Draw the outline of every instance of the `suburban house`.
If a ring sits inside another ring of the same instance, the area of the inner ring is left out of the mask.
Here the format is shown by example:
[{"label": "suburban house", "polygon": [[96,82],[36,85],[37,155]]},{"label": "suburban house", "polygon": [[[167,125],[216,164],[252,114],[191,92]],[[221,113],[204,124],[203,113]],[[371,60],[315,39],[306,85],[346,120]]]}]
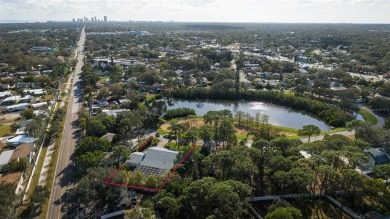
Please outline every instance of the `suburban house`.
[{"label": "suburban house", "polygon": [[21,144],[13,150],[11,150],[3,151],[0,155],[0,172],[2,172],[2,169],[9,163],[13,160],[15,159],[19,161],[21,159],[26,159],[27,164],[30,164],[32,159],[32,153],[31,149],[30,144]]},{"label": "suburban house", "polygon": [[368,162],[364,163],[359,165],[360,170],[365,174],[373,172],[374,167],[377,165],[386,164],[390,164],[390,156],[386,153],[384,148],[376,148],[370,147],[364,150],[364,151],[368,156]]},{"label": "suburban house", "polygon": [[113,140],[115,135],[117,134],[111,133],[107,133],[101,137],[99,138],[101,139],[108,140],[111,144]]},{"label": "suburban house", "polygon": [[21,96],[10,96],[6,98],[5,98],[1,104],[0,105],[2,106],[6,106],[18,103],[21,98]]},{"label": "suburban house", "polygon": [[156,147],[151,147],[145,152],[135,152],[130,155],[130,159],[125,162],[129,165],[135,167],[134,171],[139,171],[147,175],[159,175],[164,173],[169,170],[174,166],[178,152],[164,148]]},{"label": "suburban house", "polygon": [[32,101],[33,99],[34,98],[30,95],[25,95],[27,96],[22,97],[19,102],[22,103],[28,103]]},{"label": "suburban house", "polygon": [[33,153],[31,149],[31,145],[27,143],[25,143],[16,147],[13,151],[13,153],[10,160],[17,159],[17,160],[24,159],[26,160],[27,164],[30,164],[32,160],[32,153]]},{"label": "suburban house", "polygon": [[5,107],[7,112],[14,112],[23,110],[27,108],[29,104],[27,103],[18,103],[20,104],[16,104],[8,106]]},{"label": "suburban house", "polygon": [[386,153],[384,148],[374,148],[370,147],[370,148],[364,150],[364,151],[368,156],[369,154],[370,163],[374,164],[375,165],[386,164],[390,163],[390,156]]},{"label": "suburban house", "polygon": [[11,158],[13,154],[14,150],[10,150],[6,151],[3,151],[0,155],[0,173],[4,168],[11,160]]},{"label": "suburban house", "polygon": [[43,102],[39,103],[31,104],[31,108],[34,110],[46,108],[48,104],[46,103],[48,102]]},{"label": "suburban house", "polygon": [[4,92],[0,92],[0,99],[6,98],[12,95],[11,92],[6,91]]},{"label": "suburban house", "polygon": [[47,75],[51,74],[53,71],[51,70],[44,70],[43,69],[42,74]]},{"label": "suburban house", "polygon": [[18,135],[13,138],[9,139],[6,143],[7,146],[11,148],[15,148],[20,145],[24,143],[33,143],[38,139],[31,137],[30,137],[26,135]]},{"label": "suburban house", "polygon": [[28,83],[21,82],[20,83],[16,83],[15,86],[16,89],[26,88],[30,88],[35,86],[35,85],[34,83],[26,82]]},{"label": "suburban house", "polygon": [[128,109],[116,109],[112,110],[102,110],[102,112],[107,114],[107,115],[116,117],[117,114],[122,112],[131,111]]},{"label": "suburban house", "polygon": [[33,96],[41,96],[47,93],[42,89],[25,89],[23,92],[23,93],[32,95]]}]

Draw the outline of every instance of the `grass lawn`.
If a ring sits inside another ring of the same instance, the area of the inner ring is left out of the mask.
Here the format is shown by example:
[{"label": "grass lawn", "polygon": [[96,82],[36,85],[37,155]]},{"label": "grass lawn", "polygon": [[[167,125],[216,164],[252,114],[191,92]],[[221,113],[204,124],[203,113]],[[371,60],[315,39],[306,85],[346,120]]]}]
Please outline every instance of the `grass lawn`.
[{"label": "grass lawn", "polygon": [[154,97],[158,94],[148,93],[150,94],[146,94],[146,102],[152,100],[154,98],[156,98]]},{"label": "grass lawn", "polygon": [[0,128],[0,137],[2,137],[7,134],[11,132],[11,126],[9,125],[1,125]]},{"label": "grass lawn", "polygon": [[[272,128],[280,132],[280,134],[284,134],[287,137],[293,139],[297,139],[306,137],[308,136],[298,136],[298,133],[299,129],[295,128],[272,125],[271,126]],[[238,126],[238,119],[232,119],[233,123],[234,122],[237,133],[237,139],[239,140],[248,139],[252,139],[254,135],[250,135],[246,136],[249,130],[246,126],[246,122],[242,121],[241,126]],[[165,121],[167,122],[162,125],[161,125],[157,132],[162,135],[169,134],[169,121]],[[319,135],[323,135],[328,134],[345,131],[348,129],[344,128],[333,128],[335,129],[327,130],[322,130],[320,134]],[[202,116],[197,116],[193,118],[192,124],[195,126],[199,126],[197,127],[204,125],[203,118]],[[257,124],[254,122],[250,122],[249,125],[251,129],[256,129]],[[183,118],[177,120],[180,122],[184,121],[183,122],[188,119]],[[313,135],[313,137],[318,136],[318,135]],[[259,127],[261,127],[261,124],[259,124]]]},{"label": "grass lawn", "polygon": [[378,123],[378,119],[370,112],[361,108],[360,109],[358,113],[362,115],[365,121],[370,123],[374,125]]}]

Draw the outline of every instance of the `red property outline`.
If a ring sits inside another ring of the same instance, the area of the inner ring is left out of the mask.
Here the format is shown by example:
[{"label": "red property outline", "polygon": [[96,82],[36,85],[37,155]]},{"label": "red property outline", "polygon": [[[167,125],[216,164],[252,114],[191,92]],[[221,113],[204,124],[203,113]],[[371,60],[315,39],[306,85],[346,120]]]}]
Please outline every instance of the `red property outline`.
[{"label": "red property outline", "polygon": [[110,179],[116,175],[126,164],[126,163],[121,165],[120,167],[115,170],[105,179],[104,180],[104,184],[109,185],[124,187],[126,187],[132,189],[143,191],[153,192],[157,192],[165,187],[165,186],[185,160],[187,159],[194,149],[196,145],[194,143],[193,145],[190,149],[183,157],[180,161],[180,162],[176,164],[172,170],[164,180],[158,187],[159,188],[152,188],[137,186],[126,184],[121,184],[113,182],[110,181]]}]

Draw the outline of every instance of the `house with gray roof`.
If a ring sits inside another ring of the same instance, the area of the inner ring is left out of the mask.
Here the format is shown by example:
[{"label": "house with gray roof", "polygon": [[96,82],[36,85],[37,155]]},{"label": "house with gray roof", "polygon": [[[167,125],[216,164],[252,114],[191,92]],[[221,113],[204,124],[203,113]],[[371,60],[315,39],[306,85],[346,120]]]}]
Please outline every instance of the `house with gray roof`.
[{"label": "house with gray roof", "polygon": [[0,155],[0,173],[5,166],[6,168],[6,166],[11,160],[11,158],[14,152],[14,150],[10,150],[6,151],[3,151]]},{"label": "house with gray roof", "polygon": [[368,157],[368,162],[364,163],[359,165],[359,170],[360,168],[361,172],[367,174],[373,172],[374,167],[377,165],[386,164],[390,164],[390,157],[386,152],[384,148],[376,148],[370,147],[364,150],[365,153]]},{"label": "house with gray roof", "polygon": [[157,147],[151,147],[145,152],[135,152],[130,155],[130,159],[125,162],[130,166],[137,167],[133,170],[142,172],[145,176],[152,175],[159,175],[164,173],[168,171],[173,168],[175,164],[178,151],[170,150],[165,148]]},{"label": "house with gray roof", "polygon": [[7,146],[11,148],[15,148],[21,144],[26,143],[33,143],[38,139],[36,138],[30,137],[26,135],[18,135],[13,138],[8,140],[6,143]]}]

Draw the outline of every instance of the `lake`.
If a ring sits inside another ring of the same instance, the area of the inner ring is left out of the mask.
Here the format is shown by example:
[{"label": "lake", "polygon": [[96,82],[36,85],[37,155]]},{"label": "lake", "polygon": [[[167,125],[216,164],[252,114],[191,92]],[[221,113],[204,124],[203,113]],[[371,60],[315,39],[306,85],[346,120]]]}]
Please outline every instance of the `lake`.
[{"label": "lake", "polygon": [[216,111],[226,109],[232,111],[233,115],[238,111],[242,111],[251,114],[253,117],[258,111],[262,114],[268,114],[270,123],[274,125],[295,128],[301,129],[305,125],[314,125],[318,126],[322,130],[330,130],[330,126],[329,126],[323,121],[307,114],[284,107],[267,103],[254,101],[230,101],[200,100],[196,101],[182,100],[174,100],[170,102],[174,105],[168,105],[168,109],[173,109],[180,108],[184,107],[194,109],[197,115],[203,116],[205,114],[209,111]]}]

